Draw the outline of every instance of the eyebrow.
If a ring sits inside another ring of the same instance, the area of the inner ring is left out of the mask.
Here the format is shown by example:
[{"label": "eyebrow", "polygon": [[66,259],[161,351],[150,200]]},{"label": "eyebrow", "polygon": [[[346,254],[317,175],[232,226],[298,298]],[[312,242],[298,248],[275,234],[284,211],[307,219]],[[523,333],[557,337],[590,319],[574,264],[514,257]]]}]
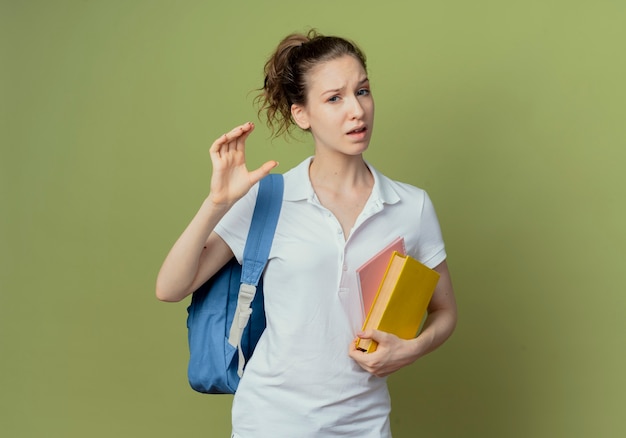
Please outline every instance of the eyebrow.
[{"label": "eyebrow", "polygon": [[[330,93],[337,93],[345,89],[345,87],[341,87],[341,88],[332,89],[323,91],[320,95],[321,96],[323,96]],[[364,85],[364,84],[369,82],[369,79],[370,78],[366,77],[363,79],[357,84],[359,87]]]}]

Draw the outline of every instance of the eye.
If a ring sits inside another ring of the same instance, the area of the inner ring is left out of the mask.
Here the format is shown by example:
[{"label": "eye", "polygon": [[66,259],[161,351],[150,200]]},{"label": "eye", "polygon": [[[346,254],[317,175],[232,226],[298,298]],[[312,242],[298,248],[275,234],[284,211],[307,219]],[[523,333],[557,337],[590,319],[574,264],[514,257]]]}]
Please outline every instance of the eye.
[{"label": "eye", "polygon": [[370,90],[365,88],[361,89],[360,88],[357,92],[357,96],[366,96],[370,94]]},{"label": "eye", "polygon": [[339,101],[340,97],[337,95],[333,96],[328,99],[328,102],[332,103],[337,102]]}]

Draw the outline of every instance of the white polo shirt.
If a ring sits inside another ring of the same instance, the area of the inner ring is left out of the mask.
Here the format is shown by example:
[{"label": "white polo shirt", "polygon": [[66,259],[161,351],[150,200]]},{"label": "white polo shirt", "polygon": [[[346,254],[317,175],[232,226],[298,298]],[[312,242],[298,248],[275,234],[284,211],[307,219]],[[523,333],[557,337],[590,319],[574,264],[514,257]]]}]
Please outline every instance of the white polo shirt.
[{"label": "white polo shirt", "polygon": [[[267,327],[247,365],[233,402],[233,437],[250,438],[390,437],[389,417],[390,402],[385,379],[376,377],[361,369],[348,355],[349,347],[364,320],[355,270],[398,236],[404,237],[407,253],[430,267],[435,267],[446,258],[443,240],[434,209],[425,191],[410,185],[390,180],[369,166],[375,179],[372,194],[346,240],[335,216],[320,204],[311,185],[308,172],[311,157],[284,174],[285,188],[283,204],[264,278],[264,287]],[[214,230],[227,242],[241,263],[258,186],[256,186],[234,206]]]}]

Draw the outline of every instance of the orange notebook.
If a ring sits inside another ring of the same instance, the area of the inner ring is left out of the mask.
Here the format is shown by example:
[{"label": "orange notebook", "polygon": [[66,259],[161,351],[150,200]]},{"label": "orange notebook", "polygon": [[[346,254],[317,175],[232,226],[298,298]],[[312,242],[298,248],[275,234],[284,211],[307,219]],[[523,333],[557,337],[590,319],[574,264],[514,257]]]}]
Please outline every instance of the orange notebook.
[{"label": "orange notebook", "polygon": [[363,317],[365,318],[375,298],[386,271],[392,254],[396,251],[401,254],[406,254],[403,237],[398,237],[357,269],[358,283],[362,299],[363,310]]},{"label": "orange notebook", "polygon": [[[389,262],[386,272],[377,294],[363,326],[363,330],[374,329],[394,334],[403,339],[410,339],[416,336],[439,279],[439,273],[427,267],[410,256],[406,256],[394,251]],[[377,342],[367,339],[358,339],[356,348],[369,353],[375,351],[377,347]]]}]

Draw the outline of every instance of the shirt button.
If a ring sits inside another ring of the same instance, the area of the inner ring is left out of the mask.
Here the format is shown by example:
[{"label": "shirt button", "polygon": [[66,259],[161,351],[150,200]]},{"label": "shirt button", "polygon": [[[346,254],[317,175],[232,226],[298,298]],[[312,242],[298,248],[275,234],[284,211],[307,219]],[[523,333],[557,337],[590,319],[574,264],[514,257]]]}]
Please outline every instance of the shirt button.
[{"label": "shirt button", "polygon": [[347,265],[345,264],[344,263],[342,267],[343,271],[347,271],[348,269]]}]

